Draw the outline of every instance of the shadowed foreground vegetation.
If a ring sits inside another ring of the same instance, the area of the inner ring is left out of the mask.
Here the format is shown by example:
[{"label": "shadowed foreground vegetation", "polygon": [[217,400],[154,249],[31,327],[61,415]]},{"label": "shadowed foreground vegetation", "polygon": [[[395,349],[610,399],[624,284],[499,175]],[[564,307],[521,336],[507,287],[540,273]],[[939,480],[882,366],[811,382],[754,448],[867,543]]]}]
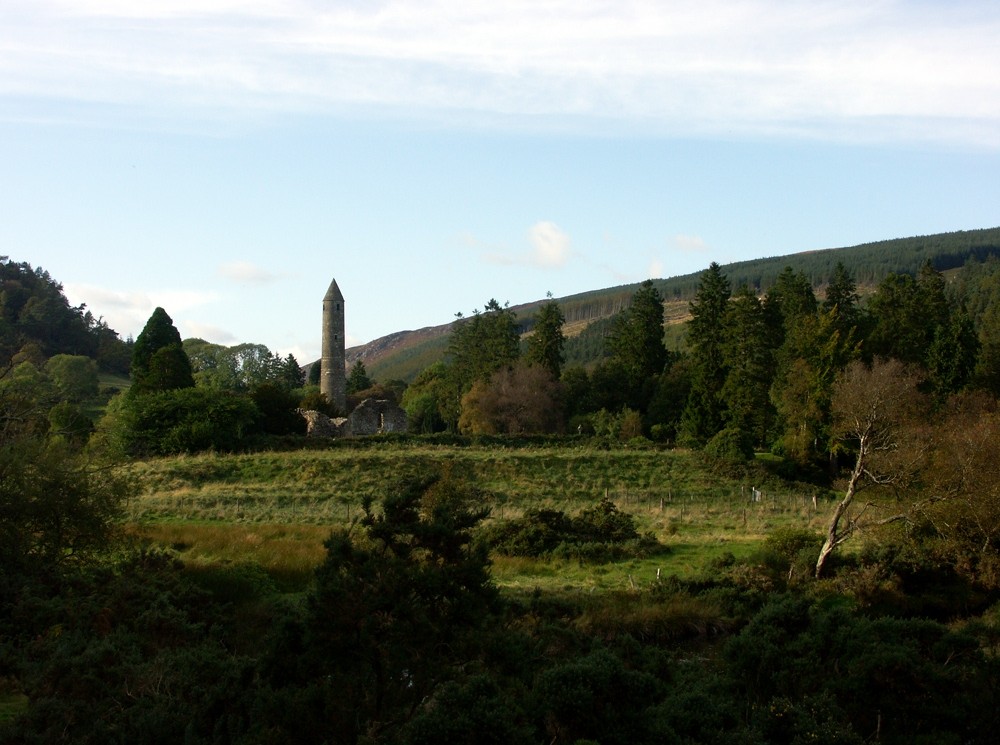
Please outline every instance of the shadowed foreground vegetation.
[{"label": "shadowed foreground vegetation", "polygon": [[763,464],[725,465],[696,454],[642,447],[606,449],[600,441],[508,446],[387,440],[284,453],[188,456],[136,463],[128,470],[143,490],[130,498],[125,514],[132,540],[75,568],[6,574],[0,657],[0,733],[4,742],[281,743],[806,743],[992,743],[1000,700],[1000,594],[991,579],[962,569],[925,534],[887,529],[851,552],[835,554],[825,580],[811,577],[831,496],[776,477]]}]

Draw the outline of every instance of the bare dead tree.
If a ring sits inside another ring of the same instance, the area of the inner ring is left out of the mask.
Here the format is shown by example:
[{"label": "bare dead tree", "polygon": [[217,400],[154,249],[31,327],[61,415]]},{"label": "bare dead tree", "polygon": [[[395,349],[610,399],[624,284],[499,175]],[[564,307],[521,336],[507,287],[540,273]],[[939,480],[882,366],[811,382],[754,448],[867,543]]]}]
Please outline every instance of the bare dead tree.
[{"label": "bare dead tree", "polygon": [[[854,453],[854,463],[844,489],[844,495],[836,506],[827,526],[825,539],[815,566],[815,577],[820,577],[831,553],[857,533],[865,529],[906,519],[918,505],[899,501],[898,496],[905,492],[926,455],[928,427],[926,397],[917,389],[920,379],[913,369],[896,360],[876,360],[870,368],[860,361],[852,362],[835,382],[832,405],[835,441]],[[895,490],[896,501],[870,499],[862,502],[858,494],[872,487]]]}]

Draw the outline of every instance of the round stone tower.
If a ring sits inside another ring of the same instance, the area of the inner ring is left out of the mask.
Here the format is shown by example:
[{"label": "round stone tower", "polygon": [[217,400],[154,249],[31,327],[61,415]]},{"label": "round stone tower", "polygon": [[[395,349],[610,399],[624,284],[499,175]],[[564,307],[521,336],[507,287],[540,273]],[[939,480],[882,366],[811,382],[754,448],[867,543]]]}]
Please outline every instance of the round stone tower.
[{"label": "round stone tower", "polygon": [[345,323],[344,298],[334,278],[323,300],[323,321],[320,390],[334,406],[340,415],[346,415],[346,386]]}]

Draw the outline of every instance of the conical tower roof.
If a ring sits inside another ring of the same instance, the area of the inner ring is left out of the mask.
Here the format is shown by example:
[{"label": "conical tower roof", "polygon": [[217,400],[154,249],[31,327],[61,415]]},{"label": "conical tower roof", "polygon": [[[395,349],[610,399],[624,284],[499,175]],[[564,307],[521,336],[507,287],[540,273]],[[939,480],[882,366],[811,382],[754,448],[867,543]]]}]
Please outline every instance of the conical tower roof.
[{"label": "conical tower roof", "polygon": [[324,301],[339,301],[343,302],[344,298],[335,279],[333,279],[324,298]]}]

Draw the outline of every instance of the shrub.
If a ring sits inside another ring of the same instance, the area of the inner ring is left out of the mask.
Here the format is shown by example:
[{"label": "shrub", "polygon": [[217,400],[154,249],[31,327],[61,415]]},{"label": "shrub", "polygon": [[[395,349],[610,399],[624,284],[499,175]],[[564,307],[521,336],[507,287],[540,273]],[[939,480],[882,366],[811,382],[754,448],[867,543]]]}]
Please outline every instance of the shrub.
[{"label": "shrub", "polygon": [[250,399],[230,392],[200,388],[183,388],[147,394],[119,397],[109,408],[109,414],[102,423],[106,431],[105,441],[113,453],[128,457],[136,457],[192,453],[212,449],[222,451],[236,451],[259,431],[259,411]]},{"label": "shrub", "polygon": [[749,433],[737,428],[727,427],[716,434],[705,446],[705,453],[724,460],[739,462],[751,461],[754,457],[754,450]]},{"label": "shrub", "polygon": [[[985,682],[994,672],[978,653],[975,640],[932,621],[912,619],[869,618],[852,613],[845,602],[810,603],[805,597],[775,596],[725,648],[724,657],[750,708],[761,713],[773,707],[797,710],[792,718],[800,723],[794,726],[812,730],[810,722],[821,727],[866,734],[878,732],[881,743],[910,743],[987,742],[993,726],[995,687]],[[759,724],[772,733],[779,723],[769,718]]]},{"label": "shrub", "polygon": [[621,511],[610,499],[603,499],[595,506],[582,510],[577,516],[570,518],[560,511],[532,509],[526,511],[522,517],[500,522],[482,531],[480,537],[492,550],[505,555],[533,557],[549,556],[559,558],[583,560],[599,563],[631,556],[641,556],[662,548],[652,536],[639,536],[633,516]]},{"label": "shrub", "polygon": [[261,426],[264,433],[275,435],[300,434],[304,435],[306,431],[306,420],[297,410],[299,402],[293,393],[272,383],[264,383],[254,389],[251,397],[261,415]]}]

